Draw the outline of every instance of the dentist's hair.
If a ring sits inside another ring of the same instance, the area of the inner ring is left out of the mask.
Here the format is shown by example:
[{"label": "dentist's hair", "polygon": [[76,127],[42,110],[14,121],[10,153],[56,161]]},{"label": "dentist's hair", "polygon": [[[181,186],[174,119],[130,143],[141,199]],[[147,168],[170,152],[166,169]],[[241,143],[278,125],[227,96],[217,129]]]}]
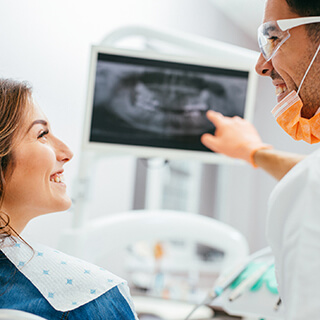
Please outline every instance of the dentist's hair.
[{"label": "dentist's hair", "polygon": [[[297,14],[302,17],[307,16],[320,16],[320,7],[319,0],[286,0],[286,1],[292,12],[296,13]],[[313,24],[305,25],[308,34],[312,40],[319,42],[320,40],[320,23],[315,23]]]},{"label": "dentist's hair", "polygon": [[12,229],[9,225],[9,218],[7,214],[2,211],[2,206],[6,188],[6,184],[12,173],[15,164],[13,151],[17,135],[21,127],[28,110],[28,103],[32,96],[32,89],[26,82],[20,82],[8,79],[0,79],[0,241],[5,237],[11,234]]}]

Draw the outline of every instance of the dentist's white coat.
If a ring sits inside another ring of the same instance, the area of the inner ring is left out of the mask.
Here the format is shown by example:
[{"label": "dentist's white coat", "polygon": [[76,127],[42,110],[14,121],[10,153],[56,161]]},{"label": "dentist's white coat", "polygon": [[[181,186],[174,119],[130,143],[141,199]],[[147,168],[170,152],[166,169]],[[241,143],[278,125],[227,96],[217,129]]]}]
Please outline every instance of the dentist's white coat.
[{"label": "dentist's white coat", "polygon": [[311,320],[320,319],[320,150],[317,150],[290,170],[286,176],[277,184],[269,199],[269,212],[267,224],[267,237],[275,256],[276,274],[279,287],[279,291],[285,310],[285,320],[298,320],[306,319]]}]

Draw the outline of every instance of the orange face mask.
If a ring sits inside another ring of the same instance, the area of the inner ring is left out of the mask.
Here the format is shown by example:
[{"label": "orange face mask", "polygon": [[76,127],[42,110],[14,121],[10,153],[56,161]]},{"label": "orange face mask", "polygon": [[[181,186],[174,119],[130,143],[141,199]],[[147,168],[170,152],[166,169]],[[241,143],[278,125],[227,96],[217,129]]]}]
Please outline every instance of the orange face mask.
[{"label": "orange face mask", "polygon": [[320,49],[320,43],[304,75],[298,89],[298,92],[294,91],[291,92],[273,108],[272,113],[283,130],[296,140],[303,140],[311,144],[320,142],[320,113],[315,114],[312,118],[308,119],[301,117],[301,110],[303,106],[303,103],[299,96],[300,89]]},{"label": "orange face mask", "polygon": [[303,104],[301,100],[296,91],[293,91],[288,95],[276,105],[272,111],[271,111],[279,125],[295,140],[303,140],[311,144],[320,142],[320,113],[316,114],[312,118],[308,119],[301,117],[301,111]]}]

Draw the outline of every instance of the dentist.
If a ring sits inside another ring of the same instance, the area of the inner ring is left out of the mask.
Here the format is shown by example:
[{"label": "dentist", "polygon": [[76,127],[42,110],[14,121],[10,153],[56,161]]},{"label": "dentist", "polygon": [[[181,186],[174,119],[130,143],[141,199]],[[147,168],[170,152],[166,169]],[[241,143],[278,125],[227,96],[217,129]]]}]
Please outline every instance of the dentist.
[{"label": "dentist", "polygon": [[[279,180],[269,199],[267,229],[267,238],[275,256],[276,275],[280,294],[285,310],[285,319],[295,320],[302,319],[314,320],[319,319],[320,311],[320,183],[320,149],[306,157],[274,150],[271,146],[263,143],[255,128],[248,122],[237,117],[229,118],[210,110],[207,115],[209,119],[216,127],[215,137],[209,134],[202,135],[202,143],[212,150],[236,158],[245,160],[255,167],[260,167]],[[320,6],[318,0],[266,0],[263,23],[258,30],[258,39],[261,52],[255,70],[262,76],[270,76],[275,87],[278,101],[272,112],[279,125],[295,140],[303,140],[311,144],[320,142],[320,80],[319,76],[320,66]]]}]

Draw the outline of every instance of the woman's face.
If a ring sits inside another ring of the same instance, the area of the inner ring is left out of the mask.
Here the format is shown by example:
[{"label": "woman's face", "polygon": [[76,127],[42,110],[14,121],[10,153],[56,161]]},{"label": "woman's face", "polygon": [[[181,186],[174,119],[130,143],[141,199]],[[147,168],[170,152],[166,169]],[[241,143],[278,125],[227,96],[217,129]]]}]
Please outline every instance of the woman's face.
[{"label": "woman's face", "polygon": [[63,180],[63,165],[70,160],[73,155],[69,148],[61,141],[53,135],[48,121],[39,107],[32,104],[29,113],[25,116],[25,120],[16,138],[16,144],[13,150],[13,161],[14,161],[12,174],[8,178],[4,200],[2,209],[10,216],[11,225],[17,232],[21,231],[30,219],[45,213],[61,211],[67,210],[71,204],[71,200],[66,192],[66,186]]}]

